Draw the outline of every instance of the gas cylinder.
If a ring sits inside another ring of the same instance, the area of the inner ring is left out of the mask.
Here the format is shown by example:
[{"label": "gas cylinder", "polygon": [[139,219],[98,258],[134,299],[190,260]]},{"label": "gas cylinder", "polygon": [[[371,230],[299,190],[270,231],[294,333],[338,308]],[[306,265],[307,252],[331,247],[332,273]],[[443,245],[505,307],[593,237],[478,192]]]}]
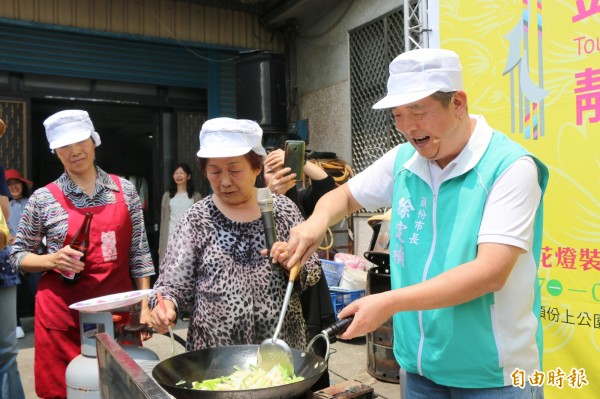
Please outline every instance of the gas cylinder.
[{"label": "gas cylinder", "polygon": [[99,387],[99,372],[97,358],[83,355],[79,355],[69,363],[66,372],[67,398],[74,399],[101,398]]},{"label": "gas cylinder", "polygon": [[100,399],[99,380],[99,368],[97,358],[95,335],[99,332],[106,332],[114,338],[136,363],[147,361],[159,361],[158,355],[150,349],[142,347],[139,335],[139,315],[135,304],[126,309],[116,309],[105,312],[80,312],[81,350],[81,354],[76,357],[69,363],[66,372],[67,399]]},{"label": "gas cylinder", "polygon": [[[79,355],[69,363],[66,371],[67,399],[100,399],[101,395],[99,389],[99,370],[97,358],[94,356]],[[139,364],[143,361],[158,361],[159,359],[155,352],[147,348],[124,345],[123,348],[135,362]]]}]

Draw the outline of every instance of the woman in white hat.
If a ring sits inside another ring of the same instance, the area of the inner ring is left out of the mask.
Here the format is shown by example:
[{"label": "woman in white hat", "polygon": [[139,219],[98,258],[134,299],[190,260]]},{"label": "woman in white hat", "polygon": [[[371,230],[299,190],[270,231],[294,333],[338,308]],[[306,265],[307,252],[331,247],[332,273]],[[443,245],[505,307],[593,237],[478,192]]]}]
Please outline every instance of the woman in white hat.
[{"label": "woman in white hat", "polygon": [[[80,353],[79,312],[69,310],[69,305],[83,300],[133,290],[132,278],[138,289],[150,289],[150,276],[155,273],[148,246],[140,199],[131,182],[105,172],[95,165],[95,149],[100,143],[100,136],[95,130],[87,112],[80,110],[67,110],[56,113],[44,121],[49,145],[65,168],[65,172],[55,181],[35,191],[24,209],[11,256],[11,262],[26,272],[44,272],[38,287],[34,325],[35,331],[35,347],[44,349],[36,352],[34,364],[36,392],[40,398],[66,398],[65,371],[68,363]],[[82,224],[84,215],[89,212],[93,213],[89,246],[84,262],[79,259],[84,254],[67,245]],[[146,302],[142,306],[142,323],[149,322],[149,310]],[[38,255],[43,236],[47,237],[47,254]],[[74,273],[79,276],[76,283],[67,283]]]},{"label": "woman in white hat", "polygon": [[[191,311],[186,347],[187,351],[231,345],[257,344],[274,335],[287,283],[287,273],[282,267],[272,266],[269,259],[260,254],[267,247],[265,233],[257,198],[256,180],[261,172],[266,153],[261,144],[262,130],[256,122],[226,118],[216,118],[205,122],[200,133],[199,166],[211,185],[213,193],[196,203],[183,214],[169,239],[165,256],[160,266],[159,277],[153,288],[164,296],[168,311],[164,313],[152,294],[150,298],[153,326],[160,332],[167,332],[167,326],[176,321],[177,312],[188,307]],[[298,295],[294,290],[280,336],[290,347],[300,349],[306,345],[306,328]],[[303,220],[297,206],[284,195],[274,195],[274,215],[277,237],[288,238],[290,228]],[[303,267],[296,282],[298,288],[302,290],[318,281],[321,267],[315,254]]]}]

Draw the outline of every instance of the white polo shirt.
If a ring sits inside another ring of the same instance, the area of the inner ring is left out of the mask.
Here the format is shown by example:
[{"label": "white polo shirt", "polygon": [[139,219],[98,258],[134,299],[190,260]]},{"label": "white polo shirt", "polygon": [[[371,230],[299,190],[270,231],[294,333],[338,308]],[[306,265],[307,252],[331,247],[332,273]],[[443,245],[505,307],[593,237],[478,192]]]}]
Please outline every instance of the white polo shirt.
[{"label": "white polo shirt", "polygon": [[[500,243],[519,247],[526,253],[531,249],[535,211],[541,199],[541,189],[537,183],[537,168],[531,157],[522,157],[509,167],[490,189],[479,232],[478,243]],[[394,173],[394,164],[399,146],[398,145],[366,169],[348,181],[350,191],[359,204],[368,210],[375,210],[382,207],[390,207],[393,199]],[[474,131],[466,146],[457,157],[442,170],[435,161],[429,161],[430,185],[436,193],[441,183],[474,166],[473,160],[478,161],[487,148],[493,132],[482,115],[469,115],[477,122]]]}]

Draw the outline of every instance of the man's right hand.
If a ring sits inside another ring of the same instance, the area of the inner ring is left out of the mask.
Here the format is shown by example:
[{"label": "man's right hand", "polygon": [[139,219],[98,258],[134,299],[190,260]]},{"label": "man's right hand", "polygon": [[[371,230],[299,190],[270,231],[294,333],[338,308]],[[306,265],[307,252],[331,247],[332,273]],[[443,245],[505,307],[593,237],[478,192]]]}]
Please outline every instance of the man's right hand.
[{"label": "man's right hand", "polygon": [[328,226],[326,221],[322,221],[315,217],[311,217],[306,221],[294,227],[290,230],[290,237],[287,248],[289,256],[285,261],[285,265],[294,265],[299,262],[303,265],[317,249],[324,239]]}]

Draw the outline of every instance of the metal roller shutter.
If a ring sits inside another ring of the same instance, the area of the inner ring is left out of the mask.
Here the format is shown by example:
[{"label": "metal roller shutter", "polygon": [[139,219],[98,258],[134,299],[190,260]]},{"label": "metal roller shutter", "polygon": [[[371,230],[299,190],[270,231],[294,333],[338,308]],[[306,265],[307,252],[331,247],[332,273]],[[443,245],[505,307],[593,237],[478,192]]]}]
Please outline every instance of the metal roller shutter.
[{"label": "metal roller shutter", "polygon": [[95,31],[5,19],[0,19],[0,69],[11,72],[39,74],[168,86],[209,89],[209,95],[219,99],[220,107],[228,113],[235,111],[235,82],[233,74],[233,60],[240,49],[224,48],[196,43],[183,43],[173,40]]}]

